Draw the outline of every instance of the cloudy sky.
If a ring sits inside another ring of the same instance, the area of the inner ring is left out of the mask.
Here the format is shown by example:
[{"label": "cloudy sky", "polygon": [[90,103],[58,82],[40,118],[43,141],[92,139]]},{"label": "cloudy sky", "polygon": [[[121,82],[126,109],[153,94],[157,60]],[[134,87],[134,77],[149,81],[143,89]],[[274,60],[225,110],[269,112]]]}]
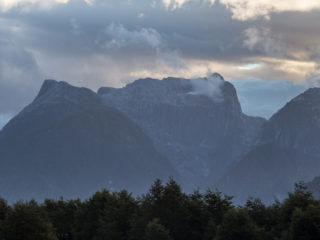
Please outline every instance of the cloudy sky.
[{"label": "cloudy sky", "polygon": [[0,0],[0,127],[34,98],[43,80],[48,78],[67,81],[77,86],[84,86],[95,90],[101,86],[121,87],[137,78],[148,77],[160,78],[171,76],[191,78],[205,76],[210,72],[218,72],[236,86],[244,111],[249,114],[268,117],[290,99],[308,87],[317,86],[320,72],[320,0],[145,0]]}]

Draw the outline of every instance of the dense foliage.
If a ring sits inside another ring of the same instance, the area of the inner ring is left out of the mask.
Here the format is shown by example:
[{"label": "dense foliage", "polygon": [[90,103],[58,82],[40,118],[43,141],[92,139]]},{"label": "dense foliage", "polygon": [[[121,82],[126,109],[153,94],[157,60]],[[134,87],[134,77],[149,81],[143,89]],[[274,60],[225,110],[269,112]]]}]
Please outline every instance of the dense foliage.
[{"label": "dense foliage", "polygon": [[204,193],[196,191],[191,194],[186,194],[182,192],[180,187],[175,181],[171,180],[164,185],[160,180],[156,180],[150,189],[145,195],[135,198],[126,191],[112,192],[105,190],[95,193],[91,198],[85,201],[75,200],[46,200],[40,205],[36,201],[20,202],[10,205],[0,198],[0,240],[7,240],[98,240],[243,240],[312,240],[320,239],[320,201],[314,199],[311,193],[301,184],[297,184],[294,192],[290,193],[283,202],[275,201],[274,205],[266,206],[258,199],[249,198],[244,206],[233,206],[232,197],[224,195],[220,192],[208,190]]}]

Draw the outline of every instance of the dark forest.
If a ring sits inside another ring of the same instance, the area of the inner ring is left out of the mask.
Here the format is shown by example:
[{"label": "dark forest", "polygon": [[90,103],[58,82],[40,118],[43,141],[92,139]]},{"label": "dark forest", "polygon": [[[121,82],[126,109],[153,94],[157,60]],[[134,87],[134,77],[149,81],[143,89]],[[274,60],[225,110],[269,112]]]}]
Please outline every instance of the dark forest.
[{"label": "dark forest", "polygon": [[320,201],[315,199],[302,182],[297,184],[294,191],[288,194],[287,198],[281,202],[275,199],[274,204],[266,205],[259,199],[249,198],[243,206],[235,206],[232,201],[232,197],[225,195],[217,190],[208,190],[203,193],[196,191],[190,194],[182,192],[181,187],[172,179],[166,183],[156,180],[145,195],[135,197],[126,191],[112,192],[105,190],[97,192],[90,198],[84,201],[80,200],[66,200],[62,198],[58,200],[47,199],[42,203],[38,203],[34,200],[26,202],[17,202],[9,205],[4,199],[0,200],[0,240],[101,240],[105,239],[120,240],[241,240],[305,240],[320,239]]}]

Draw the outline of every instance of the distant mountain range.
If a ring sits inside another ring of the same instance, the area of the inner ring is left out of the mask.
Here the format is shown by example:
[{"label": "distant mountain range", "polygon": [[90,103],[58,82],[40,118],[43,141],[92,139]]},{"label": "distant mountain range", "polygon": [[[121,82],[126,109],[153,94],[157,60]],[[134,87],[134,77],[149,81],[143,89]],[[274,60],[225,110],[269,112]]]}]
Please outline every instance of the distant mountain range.
[{"label": "distant mountain range", "polygon": [[185,190],[190,191],[196,188],[218,187],[221,191],[235,195],[237,201],[244,201],[249,195],[260,197],[267,202],[282,197],[293,188],[295,182],[302,180],[309,181],[320,174],[320,89],[312,88],[295,98],[268,120],[243,114],[235,88],[219,74],[214,74],[208,78],[194,79],[167,78],[162,80],[150,79],[140,79],[122,88],[100,88],[97,93],[85,88],[74,87],[64,82],[46,80],[34,101],[8,123],[0,132],[0,195],[8,199],[56,197],[62,195],[68,197],[87,197],[93,192],[104,187],[113,190],[125,188],[136,193],[141,193],[146,190],[155,178],[167,179],[171,176],[181,183]]}]

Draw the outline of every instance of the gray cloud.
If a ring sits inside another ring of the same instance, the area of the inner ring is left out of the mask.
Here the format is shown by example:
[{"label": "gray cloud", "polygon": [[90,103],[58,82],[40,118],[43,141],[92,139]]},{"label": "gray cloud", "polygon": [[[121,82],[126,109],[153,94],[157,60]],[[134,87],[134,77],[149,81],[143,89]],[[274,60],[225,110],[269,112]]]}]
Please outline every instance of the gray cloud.
[{"label": "gray cloud", "polygon": [[[44,10],[38,3],[34,5],[26,2],[13,5],[1,14],[0,21],[0,78],[0,114],[4,112],[16,112],[29,102],[35,95],[43,78],[53,78],[67,81],[73,84],[96,89],[101,86],[121,86],[137,78],[150,76],[160,78],[172,75],[193,78],[204,76],[208,71],[219,72],[227,79],[247,79],[253,77],[269,80],[282,80],[305,81],[315,85],[318,74],[318,59],[315,53],[320,45],[320,34],[318,30],[319,11],[312,5],[305,9],[292,10],[297,7],[274,7],[273,1],[263,1],[264,14],[257,11],[253,1],[246,0],[250,8],[242,10],[236,5],[240,1],[217,1],[189,0],[167,1],[167,6],[163,0],[151,1],[147,0],[111,1],[98,0],[92,1],[70,0],[62,4],[51,0],[52,5]],[[23,10],[28,4],[28,11]]]},{"label": "gray cloud", "polygon": [[162,45],[162,41],[161,36],[155,29],[151,28],[142,28],[138,30],[130,30],[126,28],[121,24],[110,23],[106,28],[104,32],[103,32],[107,40],[97,39],[97,43],[108,49],[117,48],[122,48],[130,46],[134,46],[140,48],[150,47],[156,49]]},{"label": "gray cloud", "polygon": [[271,18],[271,13],[292,12],[308,12],[316,9],[320,9],[320,2],[317,0],[309,0],[302,3],[301,0],[284,0],[280,1],[276,0],[258,0],[260,1],[254,0],[220,0],[220,3],[225,5],[233,13],[233,18],[239,20],[244,21],[252,19],[256,19],[258,17],[262,17],[268,20]]},{"label": "gray cloud", "polygon": [[[311,12],[309,11],[320,9],[320,4],[318,0],[309,0],[302,3],[301,4],[301,0],[281,0],[283,1],[271,0],[219,0],[219,3],[225,5],[227,9],[232,12],[232,18],[242,21],[246,21],[254,19],[261,17],[267,20],[271,18],[271,13],[292,12]],[[187,4],[193,2],[212,5],[217,1],[214,0],[161,0],[167,9],[175,10],[182,7]]]},{"label": "gray cloud", "polygon": [[306,79],[306,84],[309,86],[313,86],[320,87],[320,46],[315,52],[315,65],[314,70],[307,74]]},{"label": "gray cloud", "polygon": [[[53,7],[60,4],[66,4],[70,1],[68,0],[19,0],[4,0],[0,1],[0,11],[5,12],[16,8],[21,11],[26,12],[32,11],[34,9],[49,10]],[[94,1],[95,0],[82,0],[89,5],[93,5]]]},{"label": "gray cloud", "polygon": [[8,11],[13,8],[18,8],[23,11],[28,11],[31,9],[29,8],[34,8],[34,7],[42,9],[49,9],[55,5],[58,4],[64,4],[68,3],[68,0],[45,0],[47,1],[39,0],[11,0],[9,1],[0,1],[0,10],[4,12]]},{"label": "gray cloud", "polygon": [[266,27],[262,27],[258,28],[256,27],[246,29],[243,33],[244,33],[245,38],[243,43],[246,48],[247,46],[249,50],[257,50],[262,52],[270,56],[283,57],[286,53],[286,46],[284,42],[281,38],[281,35],[273,35],[271,29]]},{"label": "gray cloud", "polygon": [[[0,114],[13,114],[22,109],[25,105],[31,101],[33,95],[35,95],[43,77],[35,59],[33,55],[26,49],[24,47],[20,41],[17,33],[13,33],[2,29],[0,32],[0,36],[5,36],[0,39],[0,110]],[[18,28],[16,31],[19,32]]]},{"label": "gray cloud", "polygon": [[215,2],[215,0],[162,0],[162,2],[166,8],[171,10],[175,10],[182,7],[183,6],[188,3],[196,2],[197,3],[208,4],[212,6]]}]

